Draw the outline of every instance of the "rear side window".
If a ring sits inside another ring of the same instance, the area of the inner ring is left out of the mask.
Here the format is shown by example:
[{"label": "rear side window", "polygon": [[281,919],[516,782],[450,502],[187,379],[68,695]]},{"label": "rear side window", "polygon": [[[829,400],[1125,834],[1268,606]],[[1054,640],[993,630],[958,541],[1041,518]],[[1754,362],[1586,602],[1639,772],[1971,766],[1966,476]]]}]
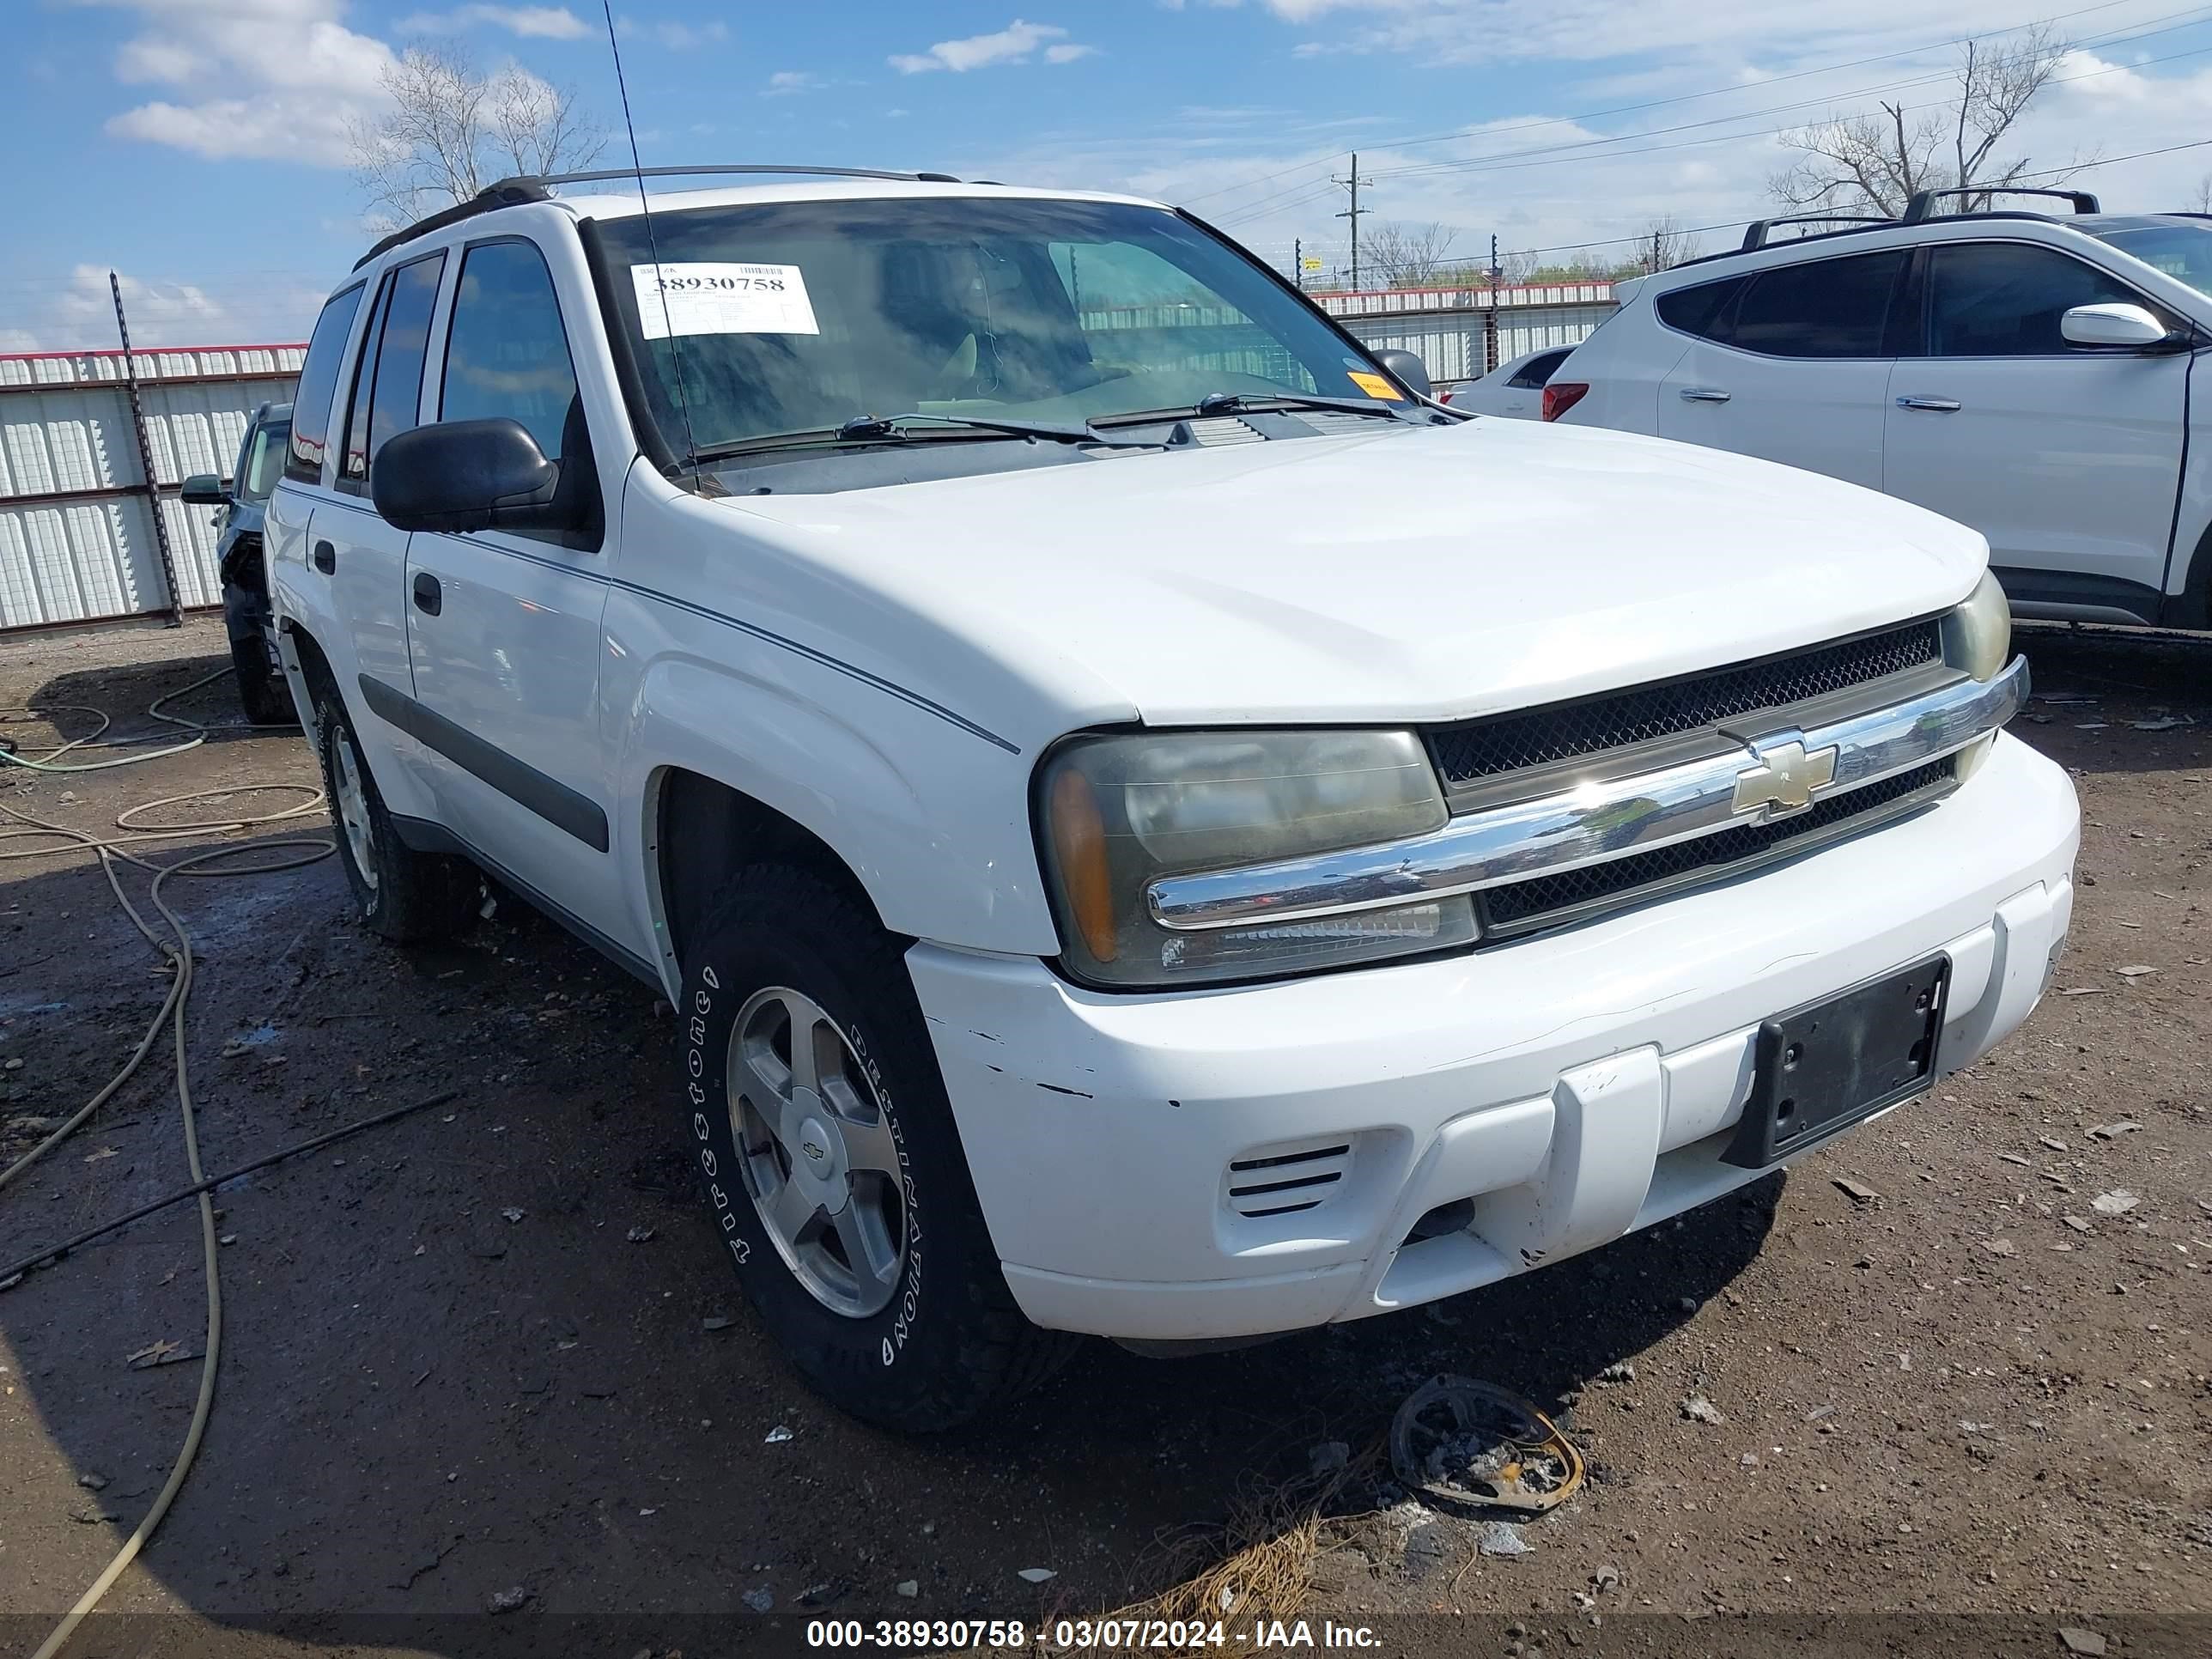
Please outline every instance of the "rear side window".
[{"label": "rear side window", "polygon": [[357,373],[349,415],[342,477],[358,483],[367,480],[375,455],[390,437],[416,424],[431,318],[446,255],[441,252],[398,268],[387,277]]},{"label": "rear side window", "polygon": [[283,476],[292,480],[311,483],[319,480],[328,427],[345,343],[364,290],[358,285],[335,296],[325,304],[313,333],[295,393],[290,444]]},{"label": "rear side window", "polygon": [[1741,276],[1680,289],[1659,295],[1654,303],[1661,321],[1669,327],[1694,335],[1717,338],[1716,328],[1747,280]]},{"label": "rear side window", "polygon": [[1890,308],[1908,257],[1903,250],[1813,261],[1764,270],[1753,275],[1728,327],[1727,343],[1741,349],[1773,356],[1814,358],[1869,358],[1883,356]]},{"label": "rear side window", "polygon": [[1511,387],[1523,389],[1539,389],[1546,385],[1565,361],[1571,348],[1541,353],[1530,359],[1507,383]]},{"label": "rear side window", "polygon": [[509,416],[528,429],[549,460],[562,459],[563,431],[578,391],[574,371],[553,283],[544,259],[532,242],[514,240],[478,245],[465,253],[448,334],[439,417],[442,422]]},{"label": "rear side window", "polygon": [[2057,356],[2070,350],[2060,331],[2063,312],[2078,305],[2140,301],[2142,296],[2117,279],[2092,266],[2051,249],[2024,244],[1966,244],[1933,248],[1929,302],[1929,350],[1939,356]]},{"label": "rear side window", "polygon": [[275,486],[290,431],[289,422],[269,421],[256,427],[246,447],[245,460],[234,483],[234,492],[242,501],[264,501]]}]

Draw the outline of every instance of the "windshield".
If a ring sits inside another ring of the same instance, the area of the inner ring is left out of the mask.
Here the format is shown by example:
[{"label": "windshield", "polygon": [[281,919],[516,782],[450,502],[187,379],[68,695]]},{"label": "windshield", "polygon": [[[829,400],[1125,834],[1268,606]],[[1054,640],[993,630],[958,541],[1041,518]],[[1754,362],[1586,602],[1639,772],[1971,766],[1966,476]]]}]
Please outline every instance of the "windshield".
[{"label": "windshield", "polygon": [[246,459],[234,485],[234,493],[240,501],[252,502],[265,501],[281,473],[289,436],[289,420],[271,420],[258,426],[249,441]]},{"label": "windshield", "polygon": [[2115,247],[2209,295],[2212,295],[2212,225],[2180,222],[2130,228],[2118,228],[2093,233]]},{"label": "windshield", "polygon": [[1371,362],[1240,252],[1163,209],[1067,201],[947,198],[762,204],[654,213],[650,231],[638,216],[602,223],[617,306],[636,341],[649,398],[672,452],[693,454],[752,438],[836,427],[857,416],[915,413],[1073,424],[1139,411],[1189,407],[1212,392],[1403,399]]}]

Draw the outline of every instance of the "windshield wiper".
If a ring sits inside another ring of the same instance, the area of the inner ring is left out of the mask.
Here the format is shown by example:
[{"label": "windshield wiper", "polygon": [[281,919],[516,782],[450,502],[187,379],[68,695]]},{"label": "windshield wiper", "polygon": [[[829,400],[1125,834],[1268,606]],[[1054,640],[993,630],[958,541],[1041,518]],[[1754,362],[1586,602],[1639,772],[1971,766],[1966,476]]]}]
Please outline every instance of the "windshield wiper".
[{"label": "windshield wiper", "polygon": [[1087,425],[1079,427],[915,412],[886,416],[867,415],[853,417],[840,425],[757,436],[699,448],[690,457],[694,465],[751,453],[814,445],[832,446],[910,441],[916,434],[905,429],[909,422],[935,422],[948,438],[966,432],[1117,448],[1158,447],[1133,441],[1113,439]]},{"label": "windshield wiper", "polygon": [[1192,406],[1130,412],[1099,418],[1094,424],[1118,426],[1229,415],[1303,409],[1337,410],[1396,419],[1399,407],[1382,401],[1328,397],[1287,392],[1247,393],[1225,392],[1209,394]]}]

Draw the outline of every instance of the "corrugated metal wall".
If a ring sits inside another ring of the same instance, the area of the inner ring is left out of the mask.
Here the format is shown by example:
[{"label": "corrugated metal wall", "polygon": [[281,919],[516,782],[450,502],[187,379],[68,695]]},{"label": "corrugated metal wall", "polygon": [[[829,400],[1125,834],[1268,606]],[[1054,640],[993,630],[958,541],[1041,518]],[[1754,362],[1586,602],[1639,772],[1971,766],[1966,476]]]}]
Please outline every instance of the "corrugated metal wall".
[{"label": "corrugated metal wall", "polygon": [[[1618,308],[1611,283],[1542,284],[1488,289],[1416,289],[1314,295],[1315,300],[1366,344],[1379,349],[1407,349],[1421,357],[1436,383],[1476,379],[1489,367],[1545,346],[1579,343]],[[1495,315],[1495,361],[1486,364],[1486,332],[1491,316]]]},{"label": "corrugated metal wall", "polygon": [[173,555],[178,602],[187,607],[220,603],[210,508],[185,507],[174,492],[185,475],[204,471],[228,476],[252,411],[263,402],[289,399],[304,351],[300,344],[140,351],[134,354],[157,488],[149,491],[141,466],[120,351],[0,356],[0,629],[165,611],[171,604],[154,532],[154,513],[161,512]]}]

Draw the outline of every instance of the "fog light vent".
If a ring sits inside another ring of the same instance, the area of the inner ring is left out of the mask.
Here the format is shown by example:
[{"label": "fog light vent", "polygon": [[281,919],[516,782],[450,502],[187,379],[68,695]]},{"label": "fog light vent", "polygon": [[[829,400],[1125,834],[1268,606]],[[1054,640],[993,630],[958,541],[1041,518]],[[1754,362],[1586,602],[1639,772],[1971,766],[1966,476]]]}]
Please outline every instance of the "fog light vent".
[{"label": "fog light vent", "polygon": [[1327,1141],[1269,1150],[1232,1161],[1225,1172],[1228,1204],[1236,1213],[1251,1219],[1316,1209],[1339,1189],[1351,1170],[1352,1147],[1349,1141]]}]

